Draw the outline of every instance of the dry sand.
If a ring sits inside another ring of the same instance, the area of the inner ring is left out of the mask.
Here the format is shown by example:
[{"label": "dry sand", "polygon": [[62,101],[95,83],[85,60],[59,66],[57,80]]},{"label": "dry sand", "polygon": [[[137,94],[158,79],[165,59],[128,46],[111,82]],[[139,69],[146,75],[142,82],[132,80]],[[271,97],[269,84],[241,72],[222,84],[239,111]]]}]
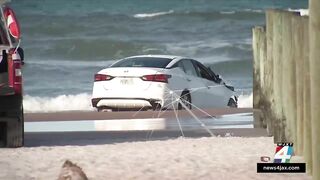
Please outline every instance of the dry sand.
[{"label": "dry sand", "polygon": [[[273,157],[275,149],[272,137],[257,137],[253,138],[235,137],[207,137],[205,138],[181,138],[168,140],[139,142],[129,142],[100,145],[74,146],[48,146],[13,149],[0,149],[0,179],[8,180],[15,179],[57,179],[59,172],[64,161],[68,159],[79,165],[87,175],[89,179],[198,179],[285,179],[291,179],[302,180],[311,178],[305,174],[256,174],[256,163],[260,161],[260,156],[268,156]],[[302,158],[294,157],[293,161],[301,162]]]}]

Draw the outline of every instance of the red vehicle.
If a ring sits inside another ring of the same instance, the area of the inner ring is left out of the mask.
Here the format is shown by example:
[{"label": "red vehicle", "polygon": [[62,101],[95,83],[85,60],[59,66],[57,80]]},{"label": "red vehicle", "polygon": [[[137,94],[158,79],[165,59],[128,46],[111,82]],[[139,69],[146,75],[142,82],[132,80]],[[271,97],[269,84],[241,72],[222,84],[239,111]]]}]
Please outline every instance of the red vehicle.
[{"label": "red vehicle", "polygon": [[2,20],[0,20],[0,147],[18,147],[23,146],[24,134],[24,128],[23,105],[22,99],[23,99],[22,79],[22,75],[21,70],[23,63],[23,50],[19,47],[20,41],[20,28],[13,10],[6,5],[5,1],[0,1],[0,8]]}]

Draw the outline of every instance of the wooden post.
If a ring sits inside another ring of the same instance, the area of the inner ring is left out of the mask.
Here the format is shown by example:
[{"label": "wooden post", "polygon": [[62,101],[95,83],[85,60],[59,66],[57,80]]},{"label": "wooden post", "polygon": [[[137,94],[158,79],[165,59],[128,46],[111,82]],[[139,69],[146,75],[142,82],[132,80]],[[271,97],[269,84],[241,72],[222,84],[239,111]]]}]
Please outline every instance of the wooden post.
[{"label": "wooden post", "polygon": [[309,29],[310,65],[310,73],[311,95],[311,111],[312,143],[312,147],[313,175],[313,179],[318,180],[320,179],[320,109],[320,64],[320,10],[319,12],[320,6],[320,0],[309,0]]},{"label": "wooden post", "polygon": [[297,96],[296,103],[297,107],[296,116],[296,128],[293,129],[295,129],[297,133],[296,140],[297,144],[296,147],[296,153],[300,155],[302,155],[304,150],[303,146],[304,130],[304,112],[303,114],[304,106],[303,94],[304,86],[304,62],[305,60],[302,55],[303,48],[300,47],[303,46],[304,39],[303,41],[303,25],[301,16],[299,15],[294,17],[292,22],[294,26],[295,35],[293,36],[294,40],[294,50],[295,54],[294,59],[296,66],[296,92],[297,90],[296,98]]},{"label": "wooden post", "polygon": [[264,66],[263,65],[265,60],[264,56],[265,52],[265,31],[264,27],[255,27],[252,29],[253,37],[253,44],[252,42],[253,48],[253,53],[254,57],[253,68],[254,69],[253,76],[253,98],[254,118],[254,127],[257,128],[263,128],[264,126],[262,114],[260,108],[260,100],[262,99],[261,84],[263,76],[261,75],[263,71]]},{"label": "wooden post", "polygon": [[304,158],[306,162],[307,167],[307,171],[312,174],[312,151],[311,120],[311,111],[310,80],[310,71],[309,50],[309,18],[308,16],[304,16],[303,18],[302,16],[302,33],[303,37],[301,42],[302,51],[302,59],[304,60],[303,85],[304,86],[303,93],[303,101],[304,101],[303,105],[304,133],[303,143],[304,151]]},{"label": "wooden post", "polygon": [[[293,141],[296,133],[292,130],[294,126],[296,109],[296,90],[295,83],[296,85],[295,70],[294,54],[295,50],[293,44],[293,38],[292,17],[295,15],[291,12],[284,11],[281,12],[282,24],[282,56],[281,58],[283,62],[282,68],[281,72],[282,72],[282,103],[283,117],[282,122],[283,125],[281,131],[283,136],[287,136],[288,141]],[[282,139],[282,142],[287,140],[286,139]]]},{"label": "wooden post", "polygon": [[271,115],[272,111],[271,110],[271,103],[273,100],[273,55],[272,57],[273,51],[273,45],[272,47],[274,37],[273,36],[273,22],[274,10],[267,10],[266,15],[266,23],[267,21],[266,30],[266,40],[267,56],[266,61],[264,65],[264,70],[265,74],[264,79],[264,84],[265,88],[262,90],[263,98],[260,102],[261,103],[261,107],[266,123],[268,134],[269,135],[273,135],[274,133],[273,131],[274,121],[273,117]]},{"label": "wooden post", "polygon": [[275,10],[273,14],[273,45],[272,43],[273,49],[273,54],[272,52],[273,60],[273,92],[274,100],[272,104],[272,109],[274,116],[274,142],[283,142],[283,140],[281,136],[282,122],[283,115],[282,112],[283,108],[282,101],[282,71],[284,71],[284,67],[281,65],[286,64],[286,59],[282,59],[283,49],[282,43],[284,42],[283,35],[282,37],[283,23],[282,12],[278,10]]},{"label": "wooden post", "polygon": [[302,50],[301,45],[303,41],[302,40],[303,35],[301,30],[302,26],[300,13],[291,12],[290,14],[291,26],[292,24],[291,31],[293,32],[291,40],[292,45],[290,49],[292,49],[291,54],[291,61],[288,62],[288,70],[289,72],[287,81],[290,88],[288,89],[287,104],[289,110],[287,113],[287,117],[291,122],[290,128],[292,139],[295,143],[294,144],[296,154],[302,155],[303,145],[303,114],[303,67]]},{"label": "wooden post", "polygon": [[260,94],[260,53],[260,43],[261,27],[254,27],[252,30],[253,37],[252,38],[253,56],[253,97],[253,107],[254,109],[258,109],[259,107],[259,103],[261,95]]},{"label": "wooden post", "polygon": [[[262,98],[266,96],[263,93],[262,88],[266,87],[265,86],[265,68],[267,59],[266,55],[267,51],[266,46],[266,31],[265,27],[263,27],[261,28],[260,41],[260,54],[259,52],[260,58],[259,56],[260,62],[260,98],[259,105],[260,109],[261,107]],[[260,119],[261,126],[262,128],[266,128],[266,119],[261,110],[259,112],[259,116],[261,120]]]}]

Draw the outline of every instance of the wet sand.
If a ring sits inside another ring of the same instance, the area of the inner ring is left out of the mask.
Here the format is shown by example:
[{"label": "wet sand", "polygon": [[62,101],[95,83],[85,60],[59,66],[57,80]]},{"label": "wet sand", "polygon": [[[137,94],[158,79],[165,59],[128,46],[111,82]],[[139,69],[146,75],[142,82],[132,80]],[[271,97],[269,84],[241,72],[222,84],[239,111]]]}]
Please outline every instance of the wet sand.
[{"label": "wet sand", "polygon": [[[181,130],[177,127],[173,128],[166,125],[165,128],[154,129],[128,130],[130,129],[116,130],[111,130],[107,128],[102,130],[93,130],[70,132],[25,132],[25,146],[45,146],[68,145],[106,144],[120,142],[145,141],[176,138],[182,136]],[[120,123],[123,121],[128,123],[128,121],[139,121],[139,119],[144,119],[149,122],[147,118],[163,118],[167,119],[166,123],[170,123],[175,122],[175,111],[167,111],[163,112],[155,111],[142,111],[137,113],[136,111],[111,112],[75,111],[65,111],[67,112],[45,113],[29,113],[25,114],[25,122],[48,122],[71,121],[95,121],[99,122],[105,120],[116,121]],[[267,133],[265,129],[244,128],[224,128],[220,130],[218,126],[207,126],[214,135],[223,137],[226,136],[251,137],[256,137],[267,136]],[[182,121],[182,125],[188,125],[183,127],[183,134],[186,137],[191,137],[195,138],[202,137],[207,137],[211,135],[202,127],[198,124],[189,124],[187,118],[192,118],[189,112],[183,110],[177,112]],[[198,118],[205,118],[211,116],[219,118],[225,115],[229,115],[243,113],[251,113],[254,111],[250,108],[225,108],[221,109],[205,109],[205,113],[198,110],[191,110]],[[151,119],[150,121],[151,125],[153,122]],[[187,127],[191,125],[193,128]],[[218,121],[221,119],[215,119]]]},{"label": "wet sand", "polygon": [[[168,123],[171,124],[176,121],[175,111],[167,111],[163,112],[155,111],[143,111],[138,113],[134,111],[112,112],[94,112],[90,111],[86,112],[80,111],[69,111],[67,112],[45,113],[29,113],[25,114],[25,121],[29,123],[36,122],[83,121],[92,120],[98,122],[105,120],[115,121],[121,123],[123,120],[127,126],[129,121],[145,121],[149,122],[148,118],[165,118],[167,125],[163,128],[155,129],[149,128],[138,130],[131,130],[127,129],[119,130],[110,130],[109,128],[103,127],[106,129],[93,130],[70,132],[25,132],[25,146],[45,146],[68,145],[78,145],[101,144],[105,144],[121,142],[145,141],[176,138],[182,136],[181,132],[177,125],[173,127],[169,128]],[[254,137],[267,136],[266,129],[242,128],[227,128],[219,129],[218,126],[210,125],[206,123],[211,132],[216,136],[227,136]],[[187,118],[192,118],[189,112],[183,110],[177,112],[182,122],[183,136],[195,138],[202,137],[207,137],[211,135],[202,127],[198,124],[189,122]],[[243,113],[252,113],[252,108],[224,108],[222,109],[208,109],[204,110],[206,113],[196,110],[191,111],[199,118],[205,118],[211,116],[219,118],[225,115],[229,115]],[[219,119],[215,120],[223,123],[223,118]],[[150,124],[154,123],[151,119]]]},{"label": "wet sand", "polygon": [[[108,144],[128,142],[141,142],[159,140],[173,139],[183,136],[179,130],[168,130],[154,131],[150,130],[148,131],[113,131],[99,132],[95,131],[85,132],[31,132],[25,133],[25,147],[51,146],[55,146],[76,145],[80,146]],[[219,137],[263,137],[267,136],[266,130],[264,129],[244,128],[240,129],[234,128],[236,129],[215,129],[211,130],[213,134]],[[184,136],[188,138],[194,138],[207,137],[211,136],[204,130],[200,130],[194,131],[184,131]]]},{"label": "wet sand", "polygon": [[[49,121],[58,121],[91,120],[100,120],[123,119],[133,119],[154,118],[175,118],[175,111],[139,111],[141,112],[133,111],[111,112],[106,112],[84,111],[67,111],[65,112],[43,113],[25,113],[25,122]],[[204,109],[205,113],[199,110],[191,110],[197,117],[202,118],[208,117],[210,115],[214,117],[223,115],[241,113],[251,113],[253,112],[252,108],[222,108],[218,109]],[[180,110],[182,111],[177,111],[179,117],[191,117],[190,113],[184,110]]]},{"label": "wet sand", "polygon": [[[124,142],[145,141],[176,138],[183,136],[179,128],[165,128],[161,129],[154,129],[136,130],[134,131],[126,129],[121,130],[107,130],[74,132],[25,132],[25,146],[42,146],[77,145],[87,145],[106,144]],[[121,122],[127,120],[132,121],[141,119],[156,118],[164,118],[169,119],[167,123],[175,121],[175,115],[174,111],[158,112],[159,111],[128,112],[94,112],[72,111],[67,112],[47,113],[35,113],[25,114],[26,122],[43,122],[66,121],[73,121],[96,120],[100,121],[105,120],[116,121]],[[227,128],[219,129],[218,126],[207,126],[214,135],[223,137],[227,136],[240,137],[256,137],[267,136],[267,133],[265,129],[246,128]],[[205,110],[206,113],[194,110],[192,112],[199,118],[204,118],[210,116],[216,117],[218,118],[227,115],[243,113],[252,113],[252,108],[239,108],[235,109],[231,108],[226,108],[224,109],[215,109]],[[183,126],[183,135],[186,137],[196,138],[205,137],[209,137],[210,135],[204,128],[199,125],[194,125],[193,129]],[[187,118],[192,116],[186,111],[179,111],[178,113],[184,123],[188,122]],[[151,119],[149,123],[153,123]],[[221,119],[217,119],[218,122]]]}]

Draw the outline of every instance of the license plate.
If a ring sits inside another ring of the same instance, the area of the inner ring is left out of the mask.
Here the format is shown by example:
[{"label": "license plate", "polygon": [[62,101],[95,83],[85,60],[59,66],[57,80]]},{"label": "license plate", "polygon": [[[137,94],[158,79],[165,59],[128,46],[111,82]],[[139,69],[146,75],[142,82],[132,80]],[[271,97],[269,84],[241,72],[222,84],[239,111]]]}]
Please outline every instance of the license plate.
[{"label": "license plate", "polygon": [[120,82],[122,85],[133,85],[133,79],[121,79]]}]

